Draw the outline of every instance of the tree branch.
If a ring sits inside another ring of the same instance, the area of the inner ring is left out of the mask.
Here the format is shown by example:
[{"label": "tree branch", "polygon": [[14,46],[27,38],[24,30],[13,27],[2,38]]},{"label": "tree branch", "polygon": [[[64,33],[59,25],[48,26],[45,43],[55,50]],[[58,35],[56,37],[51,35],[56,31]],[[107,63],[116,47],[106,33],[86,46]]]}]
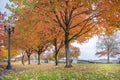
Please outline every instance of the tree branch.
[{"label": "tree branch", "polygon": [[[52,9],[55,16],[57,20],[57,24],[59,24],[59,25],[65,32],[65,29],[60,20],[54,8]],[[52,1],[50,0],[50,4],[53,5],[54,5],[54,1]]]},{"label": "tree branch", "polygon": [[65,24],[64,16],[63,15],[61,11],[60,12],[61,18],[64,24]]},{"label": "tree branch", "polygon": [[72,15],[74,11],[75,10],[77,9],[73,7],[72,6],[72,10],[70,12],[69,17],[68,21],[69,20],[68,24],[70,25],[72,21]]},{"label": "tree branch", "polygon": [[70,41],[77,38],[90,31],[95,25],[91,27],[91,28],[86,31],[82,33],[82,32],[86,27],[84,26],[88,26],[92,24],[92,21],[91,23],[87,25],[87,22],[86,22],[80,31],[71,37],[69,40]]},{"label": "tree branch", "polygon": [[75,25],[70,28],[71,29],[76,28],[76,27],[81,25],[83,23],[88,20],[93,20],[93,18],[100,16],[100,14],[96,15],[98,14],[94,15],[96,14],[89,16],[88,18]]},{"label": "tree branch", "polygon": [[73,16],[72,18],[76,18],[74,17],[78,16],[82,14],[91,14],[89,13],[93,11],[91,10],[87,10],[82,12],[81,12],[74,15]]},{"label": "tree branch", "polygon": [[59,52],[59,51],[63,46],[63,42],[65,41],[62,40],[59,47],[57,51]]}]

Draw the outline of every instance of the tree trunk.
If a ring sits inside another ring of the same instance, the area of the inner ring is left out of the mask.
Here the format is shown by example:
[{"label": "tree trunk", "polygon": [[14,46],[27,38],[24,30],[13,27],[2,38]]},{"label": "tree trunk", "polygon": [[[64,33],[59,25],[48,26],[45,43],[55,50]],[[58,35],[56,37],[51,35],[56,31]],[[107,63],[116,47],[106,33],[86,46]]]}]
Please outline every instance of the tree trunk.
[{"label": "tree trunk", "polygon": [[68,38],[69,34],[67,33],[65,33],[65,46],[66,58],[66,66],[64,67],[68,68],[72,67],[71,63],[70,62],[70,58],[69,45],[69,39]]},{"label": "tree trunk", "polygon": [[28,56],[28,64],[30,64],[30,56]]},{"label": "tree trunk", "polygon": [[55,46],[55,64],[57,67],[58,63],[58,50],[59,52],[57,45],[57,39],[55,37],[53,45]]},{"label": "tree trunk", "polygon": [[55,57],[55,64],[57,67],[58,63],[58,54],[56,54]]},{"label": "tree trunk", "polygon": [[30,57],[32,53],[32,50],[30,48],[26,50],[27,55],[28,59],[28,64],[30,64]]},{"label": "tree trunk", "polygon": [[24,55],[22,55],[22,63],[24,66]]},{"label": "tree trunk", "polygon": [[109,53],[108,51],[107,59],[107,63],[109,63]]},{"label": "tree trunk", "polygon": [[40,54],[38,52],[38,65],[40,65]]}]

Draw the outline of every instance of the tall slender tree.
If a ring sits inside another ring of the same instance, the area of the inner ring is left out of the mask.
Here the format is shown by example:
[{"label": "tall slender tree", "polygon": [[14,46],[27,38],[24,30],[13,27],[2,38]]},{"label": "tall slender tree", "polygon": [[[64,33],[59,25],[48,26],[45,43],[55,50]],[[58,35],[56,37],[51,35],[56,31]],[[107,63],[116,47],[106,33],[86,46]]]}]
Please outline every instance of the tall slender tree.
[{"label": "tall slender tree", "polygon": [[64,46],[63,42],[62,40],[59,44],[57,39],[56,37],[53,41],[53,44],[55,48],[54,47],[54,51],[55,55],[54,54],[55,60],[55,65],[58,65],[58,57],[60,49]]},{"label": "tall slender tree", "polygon": [[35,31],[33,38],[34,39],[36,40],[33,40],[34,42],[33,48],[36,53],[37,51],[38,57],[38,66],[40,63],[40,58],[41,56],[40,55],[45,51],[46,51],[49,46],[51,41],[52,41],[52,36],[51,38],[52,34],[51,36],[47,36],[49,35],[49,31],[43,27],[43,28],[42,30],[42,26],[41,29],[35,29],[38,31]]},{"label": "tall slender tree", "polygon": [[55,65],[58,65],[58,61],[59,55],[58,57],[60,49],[64,46],[64,35],[62,29],[57,27],[53,27],[49,30],[51,30],[50,33],[51,31],[51,35],[53,35],[53,40],[52,44],[54,44],[51,46],[54,46],[53,52],[54,51]]},{"label": "tall slender tree", "polygon": [[26,52],[28,59],[28,64],[30,64],[30,57],[33,51],[32,49],[28,48],[27,50],[26,48]]}]

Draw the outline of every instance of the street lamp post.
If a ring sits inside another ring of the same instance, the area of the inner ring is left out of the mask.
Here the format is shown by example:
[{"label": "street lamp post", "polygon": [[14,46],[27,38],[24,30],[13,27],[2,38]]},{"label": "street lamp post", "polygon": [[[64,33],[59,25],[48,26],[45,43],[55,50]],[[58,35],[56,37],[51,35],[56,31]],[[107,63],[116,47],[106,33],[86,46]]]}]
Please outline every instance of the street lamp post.
[{"label": "street lamp post", "polygon": [[6,33],[7,31],[8,35],[8,66],[7,64],[6,69],[11,69],[11,67],[12,69],[11,64],[10,51],[10,40],[11,32],[14,32],[14,27],[10,27],[10,25],[6,26],[5,24],[4,29]]}]

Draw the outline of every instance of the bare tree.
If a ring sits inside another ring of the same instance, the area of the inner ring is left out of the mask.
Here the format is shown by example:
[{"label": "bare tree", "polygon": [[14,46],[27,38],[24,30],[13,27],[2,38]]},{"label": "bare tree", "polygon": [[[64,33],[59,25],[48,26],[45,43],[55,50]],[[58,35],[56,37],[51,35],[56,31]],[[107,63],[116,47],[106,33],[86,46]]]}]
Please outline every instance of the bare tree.
[{"label": "bare tree", "polygon": [[107,56],[107,63],[109,63],[110,56],[111,57],[116,57],[117,54],[119,54],[120,48],[120,35],[117,34],[120,32],[116,32],[116,33],[110,36],[104,35],[100,37],[99,38],[97,42],[97,47],[96,45],[97,51],[96,55],[99,55],[99,57],[103,56]]}]

